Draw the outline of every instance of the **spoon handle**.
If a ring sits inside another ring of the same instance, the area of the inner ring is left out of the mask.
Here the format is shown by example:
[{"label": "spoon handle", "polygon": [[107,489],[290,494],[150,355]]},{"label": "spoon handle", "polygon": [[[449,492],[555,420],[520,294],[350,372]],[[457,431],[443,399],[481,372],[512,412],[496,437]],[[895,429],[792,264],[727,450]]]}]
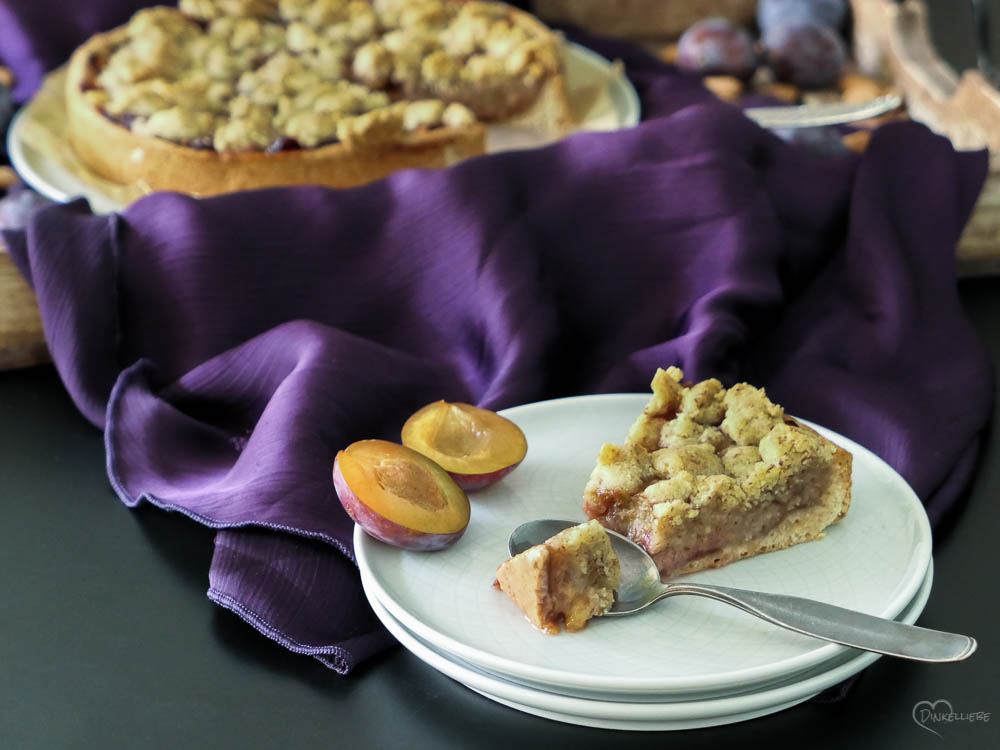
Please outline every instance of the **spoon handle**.
[{"label": "spoon handle", "polygon": [[976,649],[978,643],[971,637],[913,626],[865,614],[809,599],[692,583],[667,583],[658,598],[682,594],[699,595],[727,603],[774,624],[802,634],[867,651],[925,662],[952,662],[967,659]]}]

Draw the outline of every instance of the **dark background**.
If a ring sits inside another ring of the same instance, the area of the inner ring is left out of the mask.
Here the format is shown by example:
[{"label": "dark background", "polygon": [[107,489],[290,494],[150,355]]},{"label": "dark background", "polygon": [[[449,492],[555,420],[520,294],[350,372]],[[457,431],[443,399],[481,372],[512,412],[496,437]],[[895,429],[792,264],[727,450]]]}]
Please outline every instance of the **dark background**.
[{"label": "dark background", "polygon": [[[522,714],[482,698],[397,648],[342,678],[310,658],[290,654],[205,598],[213,533],[179,517],[146,508],[130,512],[114,497],[106,477],[101,436],[78,415],[50,366],[0,374],[0,750],[30,748],[333,747],[386,748],[633,747],[796,746],[814,748],[1000,748],[1000,704],[996,541],[1000,527],[1000,443],[991,435],[968,500],[935,541],[936,583],[920,625],[974,634],[981,650],[964,664],[933,666],[882,658],[864,673],[846,701],[832,705],[805,704],[775,715],[727,727],[676,733],[632,733],[580,728]],[[970,4],[958,0],[930,2],[936,42],[947,58],[960,69],[975,61]],[[964,306],[998,362],[1000,358],[1000,278],[960,282]],[[942,739],[917,727],[910,716],[917,701],[947,699],[958,712],[992,712],[992,722],[941,726]]]},{"label": "dark background", "polygon": [[[933,41],[941,55],[954,67],[959,71],[976,66],[976,47],[972,3],[968,0],[925,0],[929,13]],[[992,0],[986,3],[991,18],[997,19],[995,23],[991,24],[990,45],[992,50],[1000,50],[1000,1]]]}]

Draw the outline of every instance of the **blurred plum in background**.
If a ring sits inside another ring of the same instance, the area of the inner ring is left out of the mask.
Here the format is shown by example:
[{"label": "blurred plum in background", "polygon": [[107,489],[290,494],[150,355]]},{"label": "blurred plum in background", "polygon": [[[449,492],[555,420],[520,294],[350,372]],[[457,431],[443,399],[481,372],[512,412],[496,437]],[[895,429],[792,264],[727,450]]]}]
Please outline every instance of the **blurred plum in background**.
[{"label": "blurred plum in background", "polygon": [[757,65],[757,56],[751,36],[745,29],[735,26],[724,18],[709,18],[695,23],[685,31],[678,42],[676,64],[681,69],[702,75],[729,75],[744,79],[752,75]]},{"label": "blurred plum in background", "polygon": [[777,79],[805,88],[818,88],[835,86],[844,71],[847,57],[846,46],[839,34],[828,27],[813,23],[799,23],[776,26],[766,32],[762,40],[768,61]]}]

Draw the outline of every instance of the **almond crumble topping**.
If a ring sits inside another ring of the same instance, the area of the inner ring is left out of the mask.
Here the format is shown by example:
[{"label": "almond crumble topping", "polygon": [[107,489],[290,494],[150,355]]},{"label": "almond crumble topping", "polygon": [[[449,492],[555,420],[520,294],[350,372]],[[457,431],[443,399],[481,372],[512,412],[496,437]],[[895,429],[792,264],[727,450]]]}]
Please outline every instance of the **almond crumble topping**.
[{"label": "almond crumble topping", "polygon": [[658,369],[652,383],[653,395],[630,429],[623,445],[604,444],[584,492],[583,507],[588,516],[642,544],[657,562],[663,577],[725,564],[736,559],[821,537],[824,528],[844,515],[850,502],[850,455],[814,431],[786,417],[782,407],[770,401],[763,390],[744,383],[725,389],[717,379],[687,385],[679,368]]},{"label": "almond crumble topping", "polygon": [[178,8],[154,7],[138,11],[126,26],[125,38],[103,59],[93,59],[94,76],[85,96],[109,118],[139,134],[224,153],[268,150],[281,143],[307,148],[338,142],[376,145],[413,133],[444,126],[455,128],[514,115],[531,104],[547,78],[560,70],[557,37],[520,24],[507,6],[491,2],[435,0],[180,0]]}]

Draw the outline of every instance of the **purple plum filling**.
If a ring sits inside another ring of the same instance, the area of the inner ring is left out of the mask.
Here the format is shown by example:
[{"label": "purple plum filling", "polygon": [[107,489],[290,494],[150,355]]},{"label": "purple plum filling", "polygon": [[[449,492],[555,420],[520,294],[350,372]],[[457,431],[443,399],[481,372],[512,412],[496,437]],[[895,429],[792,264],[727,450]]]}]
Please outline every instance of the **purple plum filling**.
[{"label": "purple plum filling", "polygon": [[266,149],[266,153],[275,153],[289,151],[299,150],[301,147],[298,141],[292,138],[286,137],[279,137],[270,143]]},{"label": "purple plum filling", "polygon": [[125,128],[130,129],[131,127],[138,118],[138,116],[130,113],[125,113],[118,115],[112,115],[106,112],[102,111],[105,117],[115,123]]},{"label": "purple plum filling", "polygon": [[189,141],[185,145],[189,147],[200,150],[211,150],[214,148],[213,144],[213,140],[211,136],[202,136]]}]

